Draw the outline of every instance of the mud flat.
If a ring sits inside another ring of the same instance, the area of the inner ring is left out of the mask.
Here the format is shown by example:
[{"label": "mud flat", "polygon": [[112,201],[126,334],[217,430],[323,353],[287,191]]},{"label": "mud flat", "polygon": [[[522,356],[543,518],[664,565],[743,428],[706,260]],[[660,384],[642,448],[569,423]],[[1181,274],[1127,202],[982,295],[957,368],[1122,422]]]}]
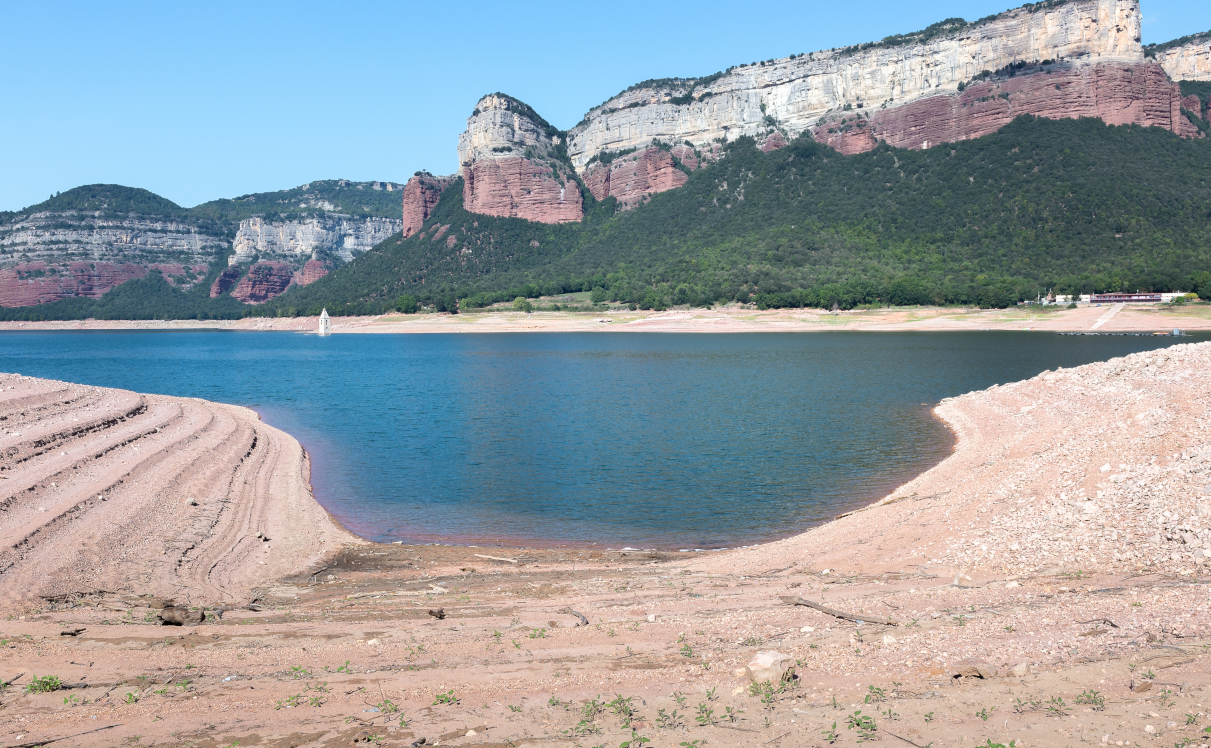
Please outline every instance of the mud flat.
[{"label": "mud flat", "polygon": [[[952,456],[872,506],[793,538],[757,547],[710,553],[373,545],[342,536],[301,490],[268,493],[260,517],[289,497],[316,534],[265,525],[272,551],[231,543],[259,526],[251,523],[220,537],[190,536],[216,558],[234,557],[225,576],[159,569],[166,544],[132,545],[122,562],[61,563],[44,574],[15,562],[0,577],[13,618],[0,622],[0,679],[22,675],[0,697],[0,739],[6,747],[67,738],[56,745],[286,746],[391,745],[526,746],[612,746],[646,736],[650,746],[807,746],[856,744],[865,729],[887,745],[986,746],[1203,744],[1209,722],[1211,618],[1206,555],[1211,549],[1211,344],[1182,345],[1062,371],[944,401],[936,412],[959,436]],[[136,476],[162,490],[129,496],[132,506],[179,496],[172,485],[243,486],[240,438],[216,436],[192,469],[169,470],[173,449]],[[3,463],[5,497],[56,489],[88,474],[84,466],[37,473],[18,452]],[[222,607],[197,627],[157,626],[155,595],[186,592]],[[51,434],[88,412],[63,406],[14,429],[12,415],[0,422],[8,448],[40,429]],[[231,417],[230,433],[267,428],[241,409],[166,398],[143,399]],[[4,386],[27,387],[23,398],[68,391],[102,399],[141,396],[12,377]],[[15,557],[33,525],[28,514],[3,514],[6,559]],[[169,530],[133,511],[115,514],[113,534],[129,519],[144,529],[121,537],[166,537]],[[292,562],[275,562],[276,534],[307,539]],[[55,675],[72,690],[25,694],[33,676]],[[296,474],[288,438],[278,432],[278,477]],[[60,532],[105,528],[108,517],[57,521]],[[65,460],[73,440],[62,439],[39,454]],[[92,553],[83,534],[59,553]],[[760,671],[758,652],[772,652],[781,665]],[[844,619],[793,602],[797,597],[847,615]],[[179,522],[180,498],[157,516]],[[268,450],[254,474],[272,478]],[[106,412],[132,412],[133,399]],[[33,413],[33,405],[0,411]]]}]

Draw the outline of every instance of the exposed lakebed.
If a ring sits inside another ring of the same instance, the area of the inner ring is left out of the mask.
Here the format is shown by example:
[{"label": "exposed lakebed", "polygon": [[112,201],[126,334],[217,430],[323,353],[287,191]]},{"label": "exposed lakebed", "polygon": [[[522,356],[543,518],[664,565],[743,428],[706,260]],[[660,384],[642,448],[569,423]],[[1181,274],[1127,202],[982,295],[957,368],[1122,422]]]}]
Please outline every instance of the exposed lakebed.
[{"label": "exposed lakebed", "polygon": [[300,440],[312,455],[314,492],[321,503],[355,533],[381,541],[701,548],[729,547],[785,536],[872,500],[946,456],[952,436],[929,412],[939,399],[1037,374],[1203,337],[1064,336],[1042,333],[610,334],[314,335],[201,331],[0,333],[0,371],[247,405]]}]

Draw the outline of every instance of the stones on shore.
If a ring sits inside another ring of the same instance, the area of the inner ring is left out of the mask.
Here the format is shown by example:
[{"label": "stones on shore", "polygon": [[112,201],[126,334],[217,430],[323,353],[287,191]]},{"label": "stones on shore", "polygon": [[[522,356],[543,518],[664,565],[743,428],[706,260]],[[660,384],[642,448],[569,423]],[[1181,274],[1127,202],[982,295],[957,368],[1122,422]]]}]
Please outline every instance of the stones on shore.
[{"label": "stones on shore", "polygon": [[768,680],[772,683],[779,683],[793,662],[793,658],[780,652],[772,650],[763,650],[755,653],[744,670],[751,682],[763,682]]},{"label": "stones on shore", "polygon": [[195,625],[200,624],[204,620],[205,614],[203,610],[191,610],[185,607],[169,606],[162,609],[158,615],[162,625],[174,625],[178,626],[187,625]]},{"label": "stones on shore", "polygon": [[950,676],[955,679],[968,678],[991,679],[998,675],[998,669],[986,662],[979,660],[963,660],[953,664],[950,669]]}]

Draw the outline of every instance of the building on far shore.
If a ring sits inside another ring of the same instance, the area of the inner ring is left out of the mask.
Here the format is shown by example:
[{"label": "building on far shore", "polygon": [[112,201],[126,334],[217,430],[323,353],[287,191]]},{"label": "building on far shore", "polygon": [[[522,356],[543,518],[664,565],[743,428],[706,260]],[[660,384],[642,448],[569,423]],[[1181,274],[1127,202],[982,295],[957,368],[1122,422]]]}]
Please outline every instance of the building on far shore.
[{"label": "building on far shore", "polygon": [[321,336],[331,335],[331,330],[330,319],[325,307],[320,316],[317,330],[317,334]]}]

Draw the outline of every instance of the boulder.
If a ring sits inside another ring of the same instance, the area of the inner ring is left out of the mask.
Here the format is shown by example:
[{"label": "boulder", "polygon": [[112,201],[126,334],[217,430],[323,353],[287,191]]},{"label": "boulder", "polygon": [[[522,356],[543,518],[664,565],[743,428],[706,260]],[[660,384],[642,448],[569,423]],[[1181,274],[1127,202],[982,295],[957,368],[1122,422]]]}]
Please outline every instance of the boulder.
[{"label": "boulder", "polygon": [[995,678],[998,674],[998,669],[985,661],[977,660],[964,660],[954,663],[949,670],[952,678],[973,678],[988,679]]},{"label": "boulder", "polygon": [[202,623],[205,613],[201,610],[191,610],[186,607],[169,606],[161,610],[159,615],[162,625],[196,625]]},{"label": "boulder", "polygon": [[793,658],[776,650],[757,651],[747,664],[745,669],[749,678],[753,682],[763,682],[768,680],[772,683],[779,683],[793,663]]}]

